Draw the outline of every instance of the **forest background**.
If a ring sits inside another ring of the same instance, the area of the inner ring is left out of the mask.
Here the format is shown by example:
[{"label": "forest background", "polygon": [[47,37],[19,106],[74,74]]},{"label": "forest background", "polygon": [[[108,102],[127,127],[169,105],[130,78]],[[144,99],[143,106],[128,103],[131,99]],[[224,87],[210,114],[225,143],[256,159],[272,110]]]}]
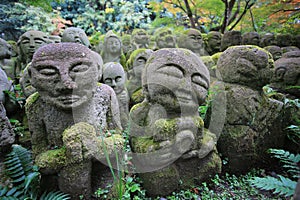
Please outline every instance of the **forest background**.
[{"label": "forest background", "polygon": [[167,26],[179,31],[183,29],[192,27],[201,30],[202,34],[213,30],[218,31],[223,33],[230,30],[239,30],[241,33],[255,31],[261,33],[271,32],[274,33],[289,33],[295,35],[300,34],[300,0],[153,0],[155,1],[147,0],[0,0],[0,37],[7,40],[17,40],[20,35],[29,30],[39,30],[54,35],[60,35],[66,27],[71,26],[82,28],[90,37],[96,33],[105,34],[109,29],[121,34],[131,33],[134,28],[143,28],[150,31],[160,27]]}]

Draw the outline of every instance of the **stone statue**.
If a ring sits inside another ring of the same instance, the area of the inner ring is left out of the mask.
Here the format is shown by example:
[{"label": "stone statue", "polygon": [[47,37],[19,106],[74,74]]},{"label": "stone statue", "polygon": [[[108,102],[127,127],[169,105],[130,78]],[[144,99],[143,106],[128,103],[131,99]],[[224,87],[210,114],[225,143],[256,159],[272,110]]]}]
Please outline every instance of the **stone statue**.
[{"label": "stone statue", "polygon": [[17,43],[19,53],[18,57],[19,56],[17,64],[15,71],[16,76],[19,77],[22,72],[22,69],[23,71],[29,62],[30,64],[33,55],[36,50],[40,47],[45,45],[49,43],[51,43],[48,36],[44,33],[40,31],[27,31],[19,37],[19,39]]},{"label": "stone statue", "polygon": [[123,66],[125,66],[126,62],[126,58],[123,53],[122,50],[122,43],[120,38],[112,31],[108,31],[105,36],[104,41],[103,48],[101,52],[101,56],[102,56],[104,64],[110,62],[117,62],[121,64]]},{"label": "stone statue", "polygon": [[242,36],[242,44],[245,45],[254,45],[259,46],[260,39],[260,35],[256,32],[246,32],[248,33],[244,33]]},{"label": "stone statue", "polygon": [[12,48],[10,44],[6,41],[0,38],[0,66],[5,72],[7,76],[14,80],[15,77],[14,72],[14,63],[10,62],[10,59],[12,55]]},{"label": "stone statue", "polygon": [[218,151],[224,156],[228,158],[226,170],[231,172],[238,173],[245,172],[254,167],[270,165],[271,161],[266,149],[273,148],[282,148],[285,136],[282,131],[283,129],[282,117],[283,111],[283,103],[266,97],[263,93],[262,87],[268,84],[273,75],[274,63],[270,53],[259,47],[255,46],[242,45],[238,46],[230,47],[221,54],[217,64],[217,68],[220,73],[218,78],[224,82],[226,97],[226,118],[223,130],[218,141]]},{"label": "stone statue", "polygon": [[116,93],[119,105],[120,114],[122,127],[125,129],[126,128],[128,123],[129,107],[129,95],[127,89],[125,88],[126,74],[121,64],[119,63],[113,62],[109,62],[104,65],[103,70],[103,74],[102,78],[104,83],[112,87]]},{"label": "stone statue", "polygon": [[279,59],[282,55],[282,50],[279,46],[273,45],[269,46],[264,47],[264,49],[271,53],[273,57],[274,62],[275,61]]},{"label": "stone statue", "polygon": [[132,41],[133,50],[141,48],[147,48],[145,49],[149,48],[149,44],[150,38],[146,30],[142,29],[134,29],[132,33],[131,39]]},{"label": "stone statue", "polygon": [[225,51],[228,47],[237,45],[241,45],[242,43],[242,36],[240,31],[236,31],[235,30],[231,31],[225,32],[222,38],[221,42],[221,46],[220,50],[223,51]]},{"label": "stone statue", "polygon": [[205,46],[205,48],[206,52],[210,55],[212,55],[216,53],[220,52],[222,35],[220,32],[215,31],[211,31],[209,32],[208,33],[206,37]]},{"label": "stone statue", "polygon": [[53,43],[60,43],[61,41],[61,37],[58,35],[50,35],[49,38]]},{"label": "stone statue", "polygon": [[[208,176],[220,172],[221,160],[214,149],[216,140],[215,135],[204,130],[204,124],[198,113],[198,107],[205,102],[209,86],[209,71],[198,56],[191,51],[186,49],[174,48],[164,48],[156,51],[151,55],[146,64],[143,74],[143,90],[145,97],[143,102],[135,105],[130,112],[131,127],[130,132],[131,144],[133,152],[137,154],[132,161],[136,168],[143,182],[143,185],[150,196],[167,195],[178,189],[189,188],[195,184],[205,180]],[[182,184],[178,183],[182,180]]]},{"label": "stone statue", "polygon": [[275,61],[275,73],[273,81],[272,79],[271,87],[277,91],[278,92],[284,94],[287,98],[294,99],[300,98],[300,89],[296,86],[300,86],[300,51],[293,51],[295,52],[290,52],[286,53],[279,59]]},{"label": "stone statue", "polygon": [[[121,129],[117,98],[112,88],[104,84],[97,83],[102,70],[102,60],[100,56],[82,44],[72,43],[56,43],[54,44],[49,44],[38,49],[34,55],[31,64],[28,69],[32,85],[36,88],[37,92],[30,96],[27,100],[25,107],[28,120],[29,129],[32,135],[32,150],[35,163],[39,168],[42,174],[42,181],[47,190],[54,188],[58,186],[60,190],[71,195],[72,199],[79,199],[79,195],[83,195],[84,198],[89,199],[93,191],[92,184],[93,166],[97,166],[101,165],[99,161],[105,157],[105,152],[110,155],[114,149],[118,150],[122,148],[123,140],[121,136],[117,131]],[[111,130],[116,130],[115,134],[108,133]]]},{"label": "stone statue", "polygon": [[291,51],[300,51],[300,49],[298,47],[294,46],[285,46],[287,47],[282,47],[281,49],[283,54]]},{"label": "stone statue", "polygon": [[86,34],[83,29],[75,27],[68,27],[70,28],[66,28],[63,33],[61,38],[61,42],[68,42],[79,43],[84,45],[90,48],[91,48],[91,46],[88,38]]},{"label": "stone statue", "polygon": [[277,45],[277,42],[274,34],[272,33],[267,33],[261,36],[259,45],[260,47],[264,47],[268,46]]},{"label": "stone statue", "polygon": [[142,72],[147,61],[150,56],[153,52],[152,50],[148,49],[138,49],[134,51],[133,51],[130,56],[127,62],[128,74],[128,80],[126,84],[126,87],[129,93],[130,99],[130,108],[135,104],[141,102],[144,98],[143,94],[142,93],[142,81],[141,83],[142,76]]},{"label": "stone statue", "polygon": [[196,54],[196,55],[201,56],[207,55],[208,54],[204,52],[204,46],[202,38],[201,33],[199,30],[195,29],[187,29],[189,30],[185,30],[179,37],[177,43],[179,48],[185,48],[190,50]]},{"label": "stone statue", "polygon": [[277,34],[276,37],[277,46],[282,47],[294,46],[293,45],[293,38],[291,34]]},{"label": "stone statue", "polygon": [[156,44],[156,48],[158,49],[165,48],[176,48],[176,40],[174,36],[173,36],[174,34],[172,30],[172,29],[164,27],[165,28],[160,28],[158,29],[154,32]]},{"label": "stone statue", "polygon": [[131,43],[131,35],[127,34],[124,34],[124,36],[123,34],[121,38],[122,42],[122,50],[124,54],[127,57],[125,58],[129,58],[131,52],[133,51],[133,47]]}]

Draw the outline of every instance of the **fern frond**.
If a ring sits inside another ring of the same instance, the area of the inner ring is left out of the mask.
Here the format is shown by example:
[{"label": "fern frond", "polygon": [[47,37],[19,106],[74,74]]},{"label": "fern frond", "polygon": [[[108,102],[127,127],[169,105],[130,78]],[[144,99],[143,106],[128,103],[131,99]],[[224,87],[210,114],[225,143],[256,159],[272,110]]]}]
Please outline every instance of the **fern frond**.
[{"label": "fern frond", "polygon": [[291,197],[293,194],[296,187],[297,182],[279,175],[279,178],[275,178],[270,176],[267,176],[262,178],[258,177],[254,177],[254,178],[250,180],[251,185],[263,190],[273,191],[274,194],[284,195],[286,197]]},{"label": "fern frond", "polygon": [[43,193],[41,197],[40,196],[40,200],[69,200],[70,198],[68,194],[63,193],[59,191],[54,192],[44,193]]}]

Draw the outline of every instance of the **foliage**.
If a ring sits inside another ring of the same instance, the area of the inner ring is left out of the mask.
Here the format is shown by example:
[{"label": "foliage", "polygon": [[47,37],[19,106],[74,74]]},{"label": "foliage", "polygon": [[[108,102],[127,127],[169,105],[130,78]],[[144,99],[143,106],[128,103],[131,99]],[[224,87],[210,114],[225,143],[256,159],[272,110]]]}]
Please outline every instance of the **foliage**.
[{"label": "foliage", "polygon": [[30,30],[38,30],[42,31],[46,33],[51,33],[55,28],[55,27],[51,20],[55,15],[47,12],[43,9],[39,7],[29,6],[24,4],[18,3],[13,4],[1,5],[0,12],[1,21],[0,28],[4,33],[18,31],[24,32]]},{"label": "foliage", "polygon": [[[281,176],[283,175],[278,175],[277,177],[267,176],[262,178],[258,177],[255,177],[249,181],[254,186],[261,189],[271,191],[275,194],[283,195],[287,197],[291,197],[293,194],[296,187],[297,182],[287,177]],[[295,155],[287,151],[283,150],[273,149],[269,149],[269,153],[275,154],[272,156],[278,159],[285,164],[282,166],[287,169],[287,172],[291,174],[292,178],[297,180],[300,176],[300,168],[298,165],[300,162],[300,156],[299,154]]]},{"label": "foliage", "polygon": [[[6,156],[4,163],[5,168],[4,169],[5,174],[11,179],[11,184],[13,185],[8,185],[4,186],[0,185],[0,195],[1,199],[37,199],[39,194],[40,174],[37,167],[33,165],[33,163],[30,152],[26,149],[19,145],[13,145],[12,151],[8,154]],[[45,192],[41,198],[42,200],[59,199],[63,200],[64,199],[69,199],[68,195],[64,194],[60,192],[51,192],[47,194]]]},{"label": "foliage", "polygon": [[66,0],[60,3],[55,2],[51,4],[54,10],[58,11],[64,19],[71,20],[74,26],[81,28],[89,35],[90,35],[98,31],[104,34],[109,30],[113,30],[119,33],[124,32],[128,32],[135,28],[148,28],[150,20],[150,12],[147,7],[147,1],[141,0],[128,1],[120,0],[107,1],[87,0],[81,0],[77,1],[73,0]]}]

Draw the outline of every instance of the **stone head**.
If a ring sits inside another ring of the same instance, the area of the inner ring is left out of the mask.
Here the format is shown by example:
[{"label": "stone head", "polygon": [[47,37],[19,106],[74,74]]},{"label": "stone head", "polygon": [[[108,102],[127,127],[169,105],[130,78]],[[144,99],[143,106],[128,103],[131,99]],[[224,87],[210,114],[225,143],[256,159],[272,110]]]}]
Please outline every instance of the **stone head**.
[{"label": "stone head", "polygon": [[264,86],[268,84],[273,75],[274,66],[274,62],[271,55],[268,51],[256,46],[252,46],[243,45],[239,46],[230,47],[222,53],[217,63],[217,68],[220,73],[220,75],[224,82],[236,84],[243,85],[250,87],[254,89],[259,90]]},{"label": "stone head", "polygon": [[198,51],[202,48],[203,42],[201,32],[196,29],[189,29],[185,31],[184,32],[184,33],[180,35],[180,36],[177,43],[178,43],[178,47],[182,48],[186,48],[194,52]]},{"label": "stone head", "polygon": [[242,43],[242,36],[240,31],[233,31],[235,30],[231,31],[225,32],[222,38],[221,43],[221,51],[223,51],[227,49],[228,47],[237,45],[241,45]]},{"label": "stone head", "polygon": [[292,46],[293,44],[293,38],[291,34],[277,34],[276,37],[276,41],[278,46],[283,47]]},{"label": "stone head", "polygon": [[176,41],[174,36],[173,35],[173,31],[169,28],[159,28],[161,29],[157,29],[154,34],[155,34],[155,38],[156,44],[159,49],[164,48],[176,48]]},{"label": "stone head", "polygon": [[102,52],[109,54],[120,54],[121,56],[122,50],[122,42],[120,38],[112,31],[108,31],[105,36],[104,41],[104,45],[103,49],[104,51]]},{"label": "stone head", "polygon": [[49,43],[50,43],[48,36],[44,33],[40,31],[36,31],[32,30],[34,31],[28,31],[23,34],[20,36],[18,41],[17,44],[19,51],[19,56],[21,57],[21,61],[24,63],[28,63],[30,62],[35,51],[40,47]]},{"label": "stone head", "polygon": [[283,53],[281,48],[279,46],[271,45],[272,46],[267,46],[263,48],[268,51],[272,54],[273,58],[274,61],[278,60],[282,55],[282,53]]},{"label": "stone head", "polygon": [[103,65],[103,82],[108,85],[112,87],[117,95],[124,91],[125,87],[126,75],[122,65],[120,63],[114,62],[109,62]]},{"label": "stone head", "polygon": [[83,29],[75,27],[70,27],[65,29],[62,35],[61,42],[68,42],[79,43],[84,45],[88,47],[90,47],[90,43],[86,34]]},{"label": "stone head", "polygon": [[49,38],[52,42],[53,43],[60,43],[61,41],[61,37],[57,35],[50,35]]},{"label": "stone head", "polygon": [[300,98],[300,88],[299,90],[300,82],[300,51],[296,51],[294,52],[290,52],[286,53],[279,59],[275,61],[275,70],[273,82],[275,82],[279,88],[281,90],[292,95],[298,97],[296,98]]},{"label": "stone head", "polygon": [[12,55],[12,48],[11,46],[7,41],[0,38],[0,60],[3,59],[10,58]]},{"label": "stone head", "polygon": [[144,49],[143,47],[142,49],[138,49],[132,52],[127,62],[127,64],[128,70],[132,70],[133,74],[134,74],[135,78],[140,79],[141,79],[142,73],[143,70],[147,61],[153,52],[153,51],[149,49]]},{"label": "stone head", "polygon": [[244,33],[242,36],[242,44],[247,45],[254,45],[258,46],[260,41],[260,35],[256,32],[246,32],[248,33]]},{"label": "stone head", "polygon": [[274,34],[272,33],[267,33],[262,36],[261,37],[260,41],[260,45],[258,46],[263,47],[274,45],[277,45],[276,39]]},{"label": "stone head", "polygon": [[38,51],[34,54],[31,65],[29,67],[28,71],[32,85],[36,88],[44,102],[48,103],[64,110],[68,110],[82,105],[85,103],[90,101],[95,91],[97,83],[101,75],[101,68],[103,63],[100,55],[92,51],[87,47],[81,44],[73,43],[55,43],[53,44],[49,44],[38,49]]},{"label": "stone head", "polygon": [[222,36],[223,35],[219,32],[215,31],[211,31],[209,32],[208,32],[206,37],[207,39],[206,43],[207,49],[208,49],[210,54],[214,54],[215,53],[220,52]]},{"label": "stone head", "polygon": [[122,47],[123,53],[127,54],[129,52],[132,50],[131,41],[131,35],[127,34],[124,34],[124,36],[123,34],[121,38],[122,42]]},{"label": "stone head", "polygon": [[175,48],[166,48],[155,51],[149,58],[144,69],[142,78],[143,92],[149,102],[161,104],[171,112],[181,113],[182,109],[187,110],[197,110],[198,106],[204,103],[206,98],[210,80],[209,72],[207,68],[199,57],[191,51],[187,49]]},{"label": "stone head", "polygon": [[142,29],[134,29],[132,33],[132,41],[135,43],[140,44],[144,44],[148,45],[149,43],[149,36],[146,30]]}]

